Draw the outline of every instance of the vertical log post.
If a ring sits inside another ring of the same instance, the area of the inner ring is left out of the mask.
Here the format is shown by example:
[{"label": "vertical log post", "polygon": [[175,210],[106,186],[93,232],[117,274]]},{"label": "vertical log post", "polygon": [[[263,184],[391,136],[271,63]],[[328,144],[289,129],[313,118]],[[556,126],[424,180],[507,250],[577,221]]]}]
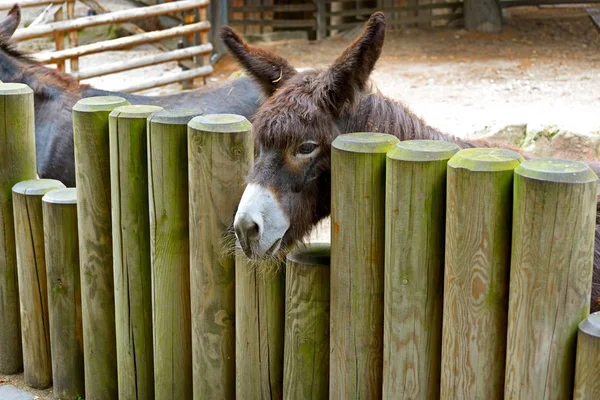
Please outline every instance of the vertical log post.
[{"label": "vertical log post", "polygon": [[325,400],[329,398],[329,366],[330,292],[330,244],[313,243],[299,248],[287,256],[286,275],[284,362],[284,399],[304,399]]},{"label": "vertical log post", "polygon": [[28,386],[39,389],[44,389],[50,386],[52,382],[52,366],[48,316],[48,302],[46,278],[46,266],[44,250],[43,218],[42,211],[42,197],[47,193],[53,190],[66,188],[60,181],[48,179],[21,181],[13,187],[13,203],[17,257],[18,280],[20,291],[20,303],[23,355],[24,381]]},{"label": "vertical log post", "polygon": [[150,231],[148,205],[147,119],[153,112],[161,111],[162,107],[142,105],[116,107],[109,115],[110,153],[111,171],[113,256],[117,359],[119,399],[154,399],[154,380],[152,326],[152,305],[150,247]]},{"label": "vertical log post", "polygon": [[442,315],[444,274],[444,255],[446,200],[446,174],[448,160],[460,149],[456,144],[440,141],[414,140],[400,142],[387,154],[386,183],[385,292],[384,327],[384,363],[383,398],[398,399],[439,399],[440,392]]},{"label": "vertical log post", "polygon": [[244,254],[237,254],[235,268],[236,302],[236,395],[237,399],[260,400],[282,399],[283,393],[284,328],[284,299],[285,289],[282,271],[271,271],[272,265],[266,268],[252,264]]},{"label": "vertical log post", "polygon": [[50,337],[52,355],[53,395],[58,399],[76,399],[85,397],[83,340],[78,234],[76,188],[54,190],[42,197],[46,264]]},{"label": "vertical log post", "polygon": [[500,4],[500,0],[464,0],[464,10],[465,28],[468,30],[489,33],[501,32],[503,19],[502,14],[502,8]]},{"label": "vertical log post", "polygon": [[188,110],[164,110],[155,113],[148,118],[148,153],[151,261],[152,271],[154,367],[155,395],[157,399],[192,399],[192,360],[190,294],[190,266],[189,237],[187,123],[201,112]]},{"label": "vertical log post", "polygon": [[194,398],[235,399],[235,258],[223,248],[225,237],[231,234],[233,218],[245,186],[245,178],[251,168],[254,154],[253,149],[252,126],[247,119],[240,115],[221,114],[198,116],[189,122],[188,137],[189,175],[191,300]]},{"label": "vertical log post", "polygon": [[588,315],[592,279],[595,229],[596,225],[597,177],[587,165],[576,161],[539,159],[525,162],[515,170],[515,175],[512,259],[511,265],[506,367],[506,397],[513,399],[563,399],[572,397],[574,382],[577,326]]},{"label": "vertical log post", "polygon": [[[69,44],[69,48],[73,48],[78,47],[78,30],[73,30],[68,32]],[[75,19],[75,10],[76,0],[67,0],[67,15],[68,19]],[[69,59],[70,69],[70,73],[79,72],[79,59],[77,56]]]},{"label": "vertical log post", "polygon": [[[55,50],[57,51],[64,50],[64,42],[65,33],[62,31],[57,31],[54,33],[55,45]],[[62,5],[56,12],[54,16],[54,22],[62,21],[64,18],[64,13]],[[56,60],[57,69],[61,72],[65,72],[65,64],[64,60]]]},{"label": "vertical log post", "polygon": [[19,83],[1,83],[0,88],[0,155],[0,321],[2,321],[0,331],[0,374],[14,374],[20,371],[23,366],[18,283],[12,196],[12,186],[21,181],[36,178],[36,164],[33,91],[27,86]]},{"label": "vertical log post", "polygon": [[115,399],[118,395],[115,325],[112,233],[111,218],[110,154],[109,139],[109,114],[114,108],[128,104],[123,98],[114,96],[87,97],[78,101],[73,108],[74,151],[75,155],[79,243],[80,249],[82,310],[84,341],[85,363],[86,398],[91,399]]},{"label": "vertical log post", "polygon": [[448,162],[447,185],[446,235],[442,352],[441,398],[447,399],[462,398],[503,399],[507,319],[512,213],[513,180],[514,170],[522,160],[519,154],[508,150],[488,148],[462,149]]},{"label": "vertical log post", "polygon": [[574,400],[583,400],[600,398],[600,381],[597,376],[600,376],[600,311],[590,315],[584,320],[579,325],[577,340],[575,380],[574,391]]},{"label": "vertical log post", "polygon": [[330,399],[382,398],[384,281],[385,183],[386,154],[399,140],[394,136],[376,133],[351,133],[338,136],[332,143],[331,200],[331,304]]}]

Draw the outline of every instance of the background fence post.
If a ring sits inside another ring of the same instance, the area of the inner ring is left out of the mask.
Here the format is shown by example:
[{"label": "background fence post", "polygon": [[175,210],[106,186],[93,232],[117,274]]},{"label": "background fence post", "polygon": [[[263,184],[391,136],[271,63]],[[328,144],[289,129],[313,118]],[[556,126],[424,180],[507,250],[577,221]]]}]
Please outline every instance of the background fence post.
[{"label": "background fence post", "polygon": [[575,380],[574,391],[574,400],[582,400],[600,398],[600,381],[597,376],[600,376],[600,311],[590,315],[584,320],[579,325],[577,340]]}]

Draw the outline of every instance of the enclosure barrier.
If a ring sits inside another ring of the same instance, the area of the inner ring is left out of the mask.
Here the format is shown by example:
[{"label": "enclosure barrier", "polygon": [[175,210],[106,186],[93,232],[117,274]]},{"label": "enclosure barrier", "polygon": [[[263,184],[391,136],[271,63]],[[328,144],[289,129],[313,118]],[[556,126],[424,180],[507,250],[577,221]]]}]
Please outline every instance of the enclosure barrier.
[{"label": "enclosure barrier", "polygon": [[285,285],[283,276],[280,270],[284,265],[271,265],[267,271],[261,270],[242,254],[237,254],[235,269],[235,284],[236,306],[235,310],[236,360],[236,398],[259,399],[281,399],[283,395],[284,323],[285,316],[284,301]]},{"label": "enclosure barrier", "polygon": [[[257,264],[238,252],[234,269],[230,226],[253,155],[249,123],[239,115],[198,116],[196,111],[172,111],[146,106],[130,107],[119,97],[98,97],[81,100],[73,108],[77,188],[50,190],[42,199],[49,333],[55,394],[65,396],[89,398],[145,397],[154,390],[156,398],[224,396],[241,398],[324,398],[381,397],[390,398],[503,397],[530,399],[551,392],[566,398],[597,398],[598,314],[581,323],[577,351],[575,345],[576,326],[587,317],[590,295],[596,203],[597,176],[583,163],[560,160],[524,161],[517,153],[499,149],[458,149],[451,143],[412,141],[399,143],[392,135],[354,132],[334,139],[332,153],[332,221],[331,272],[323,246],[301,247],[287,257],[287,266]],[[41,273],[41,262],[24,254],[40,247],[40,196],[32,187],[46,187],[47,180],[30,181],[26,167],[33,165],[32,94],[24,85],[0,85],[1,113],[14,135],[2,132],[10,168],[0,167],[6,215],[17,217],[18,270]],[[24,283],[20,312],[44,308],[43,287]],[[22,324],[27,337],[9,345],[30,347],[26,340],[43,337]],[[21,359],[4,346],[1,359],[20,366]],[[18,326],[1,324],[2,337],[19,332]],[[442,253],[446,259],[443,300],[441,296]],[[5,200],[14,185],[14,207]],[[12,274],[16,271],[17,260],[12,257]],[[37,313],[38,326],[45,325]]]},{"label": "enclosure barrier", "polygon": [[115,321],[111,203],[109,129],[109,114],[114,108],[129,104],[125,99],[115,96],[102,96],[80,99],[73,108],[73,134],[77,191],[77,205],[81,284],[82,314],[86,392],[86,398],[101,399],[113,399],[118,397]]},{"label": "enclosure barrier", "polygon": [[439,141],[416,140],[400,142],[387,153],[386,179],[385,236],[385,274],[383,399],[417,398],[434,399],[439,397],[441,346],[443,292],[444,278],[444,253],[446,206],[446,181],[447,161],[460,149],[456,144]]},{"label": "enclosure barrier", "polygon": [[300,399],[325,400],[329,398],[329,370],[330,272],[330,245],[325,243],[315,243],[300,247],[287,256],[286,268],[284,366],[284,400]]},{"label": "enclosure barrier", "polygon": [[56,399],[77,399],[85,395],[83,338],[79,255],[76,188],[52,190],[42,198],[44,226],[44,234],[48,295],[49,324],[52,355],[52,367],[53,393]]},{"label": "enclosure barrier", "polygon": [[579,325],[577,340],[575,380],[574,400],[580,400],[600,398],[600,380],[597,379],[600,373],[600,311],[590,315],[583,321]]},{"label": "enclosure barrier", "polygon": [[367,398],[382,398],[383,342],[385,195],[385,174],[386,154],[399,140],[394,136],[376,133],[354,133],[339,136],[332,142],[331,167],[331,313],[330,397],[334,399]]},{"label": "enclosure barrier", "polygon": [[577,329],[579,323],[589,313],[590,291],[592,279],[594,244],[594,234],[596,227],[597,177],[588,166],[580,162],[561,160],[532,160],[521,164],[515,171],[512,258],[510,270],[510,289],[506,365],[506,397],[518,399],[539,398],[541,393],[551,393],[554,398],[569,398],[573,393],[573,382]]},{"label": "enclosure barrier", "polygon": [[109,116],[109,130],[112,219],[113,257],[118,385],[119,399],[139,399],[154,398],[154,375],[152,329],[152,294],[150,246],[150,226],[148,208],[147,126],[147,118],[154,112],[162,110],[161,106],[125,105],[114,109]]},{"label": "enclosure barrier", "polygon": [[197,116],[188,123],[189,197],[190,242],[194,244],[190,249],[193,381],[194,398],[230,399],[235,397],[235,366],[236,362],[235,345],[235,255],[226,249],[235,246],[235,240],[230,228],[245,185],[244,179],[250,170],[253,159],[252,131],[250,122],[242,116],[226,114]]},{"label": "enclosure barrier", "polygon": [[192,356],[191,333],[190,292],[189,215],[188,210],[188,174],[187,125],[190,120],[202,112],[193,110],[164,110],[153,114],[148,120],[148,147],[150,231],[153,295],[154,363],[155,394],[157,398],[192,398]]},{"label": "enclosure barrier", "polygon": [[34,118],[34,105],[33,92],[28,86],[18,83],[0,83],[0,121],[4,121],[0,125],[0,158],[2,162],[0,170],[0,320],[2,324],[0,331],[0,374],[13,374],[19,372],[23,366],[18,283],[12,196],[12,187],[21,180],[36,179],[36,164]]},{"label": "enclosure barrier", "polygon": [[12,188],[15,231],[15,240],[17,253],[18,287],[26,289],[20,292],[20,305],[24,377],[24,381],[28,386],[39,389],[44,389],[50,386],[52,382],[52,369],[49,325],[46,264],[44,249],[44,239],[42,205],[42,197],[48,192],[65,187],[60,181],[47,179],[21,181]]},{"label": "enclosure barrier", "polygon": [[441,398],[470,398],[503,399],[507,312],[508,308],[508,275],[510,263],[511,218],[514,170],[523,159],[519,154],[508,150],[496,149],[467,149],[459,152],[448,162],[447,187],[446,234],[442,353]]}]

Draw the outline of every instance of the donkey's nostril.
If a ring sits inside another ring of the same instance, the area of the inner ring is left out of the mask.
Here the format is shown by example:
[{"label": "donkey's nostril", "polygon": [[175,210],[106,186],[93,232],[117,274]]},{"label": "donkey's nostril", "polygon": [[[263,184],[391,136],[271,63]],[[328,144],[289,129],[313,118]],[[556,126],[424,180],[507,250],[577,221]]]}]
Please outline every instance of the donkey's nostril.
[{"label": "donkey's nostril", "polygon": [[261,229],[259,224],[251,217],[247,215],[243,215],[235,221],[234,225],[234,229],[237,237],[243,250],[246,252],[250,250],[252,243],[259,239],[261,233]]},{"label": "donkey's nostril", "polygon": [[260,231],[259,226],[257,223],[253,222],[249,224],[248,225],[247,230],[247,234],[248,238],[254,238],[258,236],[259,236]]}]

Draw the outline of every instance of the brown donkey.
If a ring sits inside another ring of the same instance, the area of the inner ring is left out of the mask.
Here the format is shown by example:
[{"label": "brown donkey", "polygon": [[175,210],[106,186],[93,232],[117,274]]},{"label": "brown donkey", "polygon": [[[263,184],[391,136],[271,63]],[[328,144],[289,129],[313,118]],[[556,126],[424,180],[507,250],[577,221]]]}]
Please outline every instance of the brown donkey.
[{"label": "brown donkey", "polygon": [[[369,77],[381,53],[384,41],[385,19],[383,13],[374,13],[361,34],[328,69],[298,72],[284,59],[267,50],[251,46],[229,27],[222,27],[221,37],[234,56],[262,88],[267,98],[254,117],[256,159],[234,221],[234,230],[244,252],[249,258],[262,259],[276,256],[304,238],[318,222],[330,214],[330,145],[337,135],[350,132],[383,132],[393,134],[401,140],[418,139],[431,139],[455,142],[462,147],[511,147],[504,144],[484,141],[466,141],[443,133],[429,126],[402,104],[369,89]],[[594,268],[594,299],[600,298],[600,238],[597,226]],[[591,167],[600,175],[600,163],[590,163]],[[600,305],[593,299],[593,310]]]}]

